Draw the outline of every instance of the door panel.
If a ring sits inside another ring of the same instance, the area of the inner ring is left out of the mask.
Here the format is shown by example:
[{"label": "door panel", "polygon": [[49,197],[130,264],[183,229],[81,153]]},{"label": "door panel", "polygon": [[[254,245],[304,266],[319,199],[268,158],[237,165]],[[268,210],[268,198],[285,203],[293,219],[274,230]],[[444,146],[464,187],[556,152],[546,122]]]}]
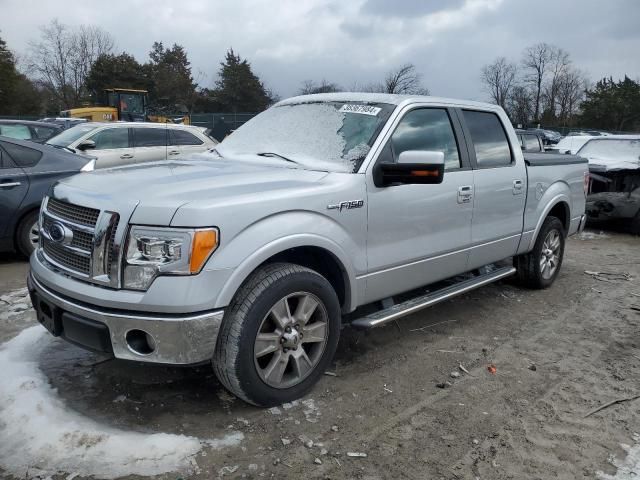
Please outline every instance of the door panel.
[{"label": "door panel", "polygon": [[134,162],[134,149],[130,147],[129,128],[106,128],[99,131],[87,139],[95,141],[95,149],[87,150],[85,153],[90,156],[97,158],[96,164],[96,168],[105,168],[129,164]]},{"label": "door panel", "polygon": [[470,148],[470,155],[477,168],[474,171],[474,208],[471,232],[473,247],[470,252],[468,268],[472,269],[515,255],[522,231],[524,209],[526,198],[526,172],[517,138],[514,134],[512,144],[509,140],[504,125],[506,118],[502,119],[494,112],[464,110],[459,113]]},{"label": "door panel", "polygon": [[187,158],[192,154],[202,152],[206,150],[206,146],[203,141],[192,133],[188,131],[180,129],[174,129],[168,128],[169,135],[168,154],[168,159],[183,159]]},{"label": "door panel", "polygon": [[137,127],[133,128],[135,153],[135,163],[142,163],[167,159],[167,128],[164,126],[156,127]]},{"label": "door panel", "polygon": [[370,170],[367,175],[368,195],[368,242],[367,246],[368,272],[366,276],[366,303],[440,280],[465,271],[471,238],[471,224],[473,208],[473,172],[468,168],[468,160],[465,148],[460,148],[454,132],[460,133],[456,121],[451,121],[451,112],[444,108],[417,108],[407,112],[400,120],[390,138],[378,157],[377,162],[394,162],[402,150],[442,151],[445,155],[445,172],[442,184],[424,185],[398,185],[381,188],[375,186]]},{"label": "door panel", "polygon": [[15,166],[5,151],[0,148],[0,237],[6,237],[12,235],[13,231],[9,228],[14,224],[16,214],[24,199],[29,188],[29,179],[23,169]]}]

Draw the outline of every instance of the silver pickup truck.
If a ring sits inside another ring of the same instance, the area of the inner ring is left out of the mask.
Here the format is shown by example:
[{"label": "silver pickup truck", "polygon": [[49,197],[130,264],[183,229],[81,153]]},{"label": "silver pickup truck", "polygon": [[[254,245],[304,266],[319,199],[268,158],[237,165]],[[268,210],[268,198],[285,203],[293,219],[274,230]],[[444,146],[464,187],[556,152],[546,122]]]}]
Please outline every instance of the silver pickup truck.
[{"label": "silver pickup truck", "polygon": [[208,153],[188,161],[169,161],[101,170],[69,178],[55,185],[40,209],[41,244],[32,256],[28,284],[38,319],[50,332],[80,346],[128,360],[172,364],[211,363],[224,387],[254,405],[271,406],[300,397],[314,385],[333,357],[344,322],[363,329],[375,327],[507,276],[516,275],[525,287],[544,288],[552,284],[561,267],[566,237],[583,229],[588,168],[585,160],[571,155],[523,154],[516,135],[504,111],[495,105],[430,97],[340,93],[297,97],[282,101],[245,124]]}]

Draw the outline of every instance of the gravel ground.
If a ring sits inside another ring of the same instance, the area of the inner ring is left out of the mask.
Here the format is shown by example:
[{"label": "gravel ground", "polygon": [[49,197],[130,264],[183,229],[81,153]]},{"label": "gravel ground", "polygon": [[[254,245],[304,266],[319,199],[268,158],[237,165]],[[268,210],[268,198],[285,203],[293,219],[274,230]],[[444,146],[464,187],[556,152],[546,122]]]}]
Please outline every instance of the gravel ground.
[{"label": "gravel ground", "polygon": [[[157,478],[305,478],[511,479],[640,478],[639,455],[640,399],[618,403],[584,418],[588,412],[611,401],[640,395],[640,238],[622,234],[590,232],[569,240],[562,272],[553,287],[544,291],[526,291],[508,282],[492,285],[406,318],[393,325],[364,333],[344,329],[333,368],[305,399],[266,411],[246,405],[224,391],[208,368],[165,368],[104,359],[40,332],[25,298],[26,263],[10,256],[0,257],[0,342],[7,342],[0,351],[5,376],[0,391],[0,474],[8,478],[51,478],[115,477],[123,473],[115,464],[148,465],[130,473],[154,472]],[[105,438],[119,438],[130,452],[101,448]],[[152,435],[166,443],[134,450],[133,445]],[[171,459],[160,449],[185,447],[186,459]],[[30,407],[28,387],[43,397]],[[54,418],[64,418],[55,431],[47,428]]]}]

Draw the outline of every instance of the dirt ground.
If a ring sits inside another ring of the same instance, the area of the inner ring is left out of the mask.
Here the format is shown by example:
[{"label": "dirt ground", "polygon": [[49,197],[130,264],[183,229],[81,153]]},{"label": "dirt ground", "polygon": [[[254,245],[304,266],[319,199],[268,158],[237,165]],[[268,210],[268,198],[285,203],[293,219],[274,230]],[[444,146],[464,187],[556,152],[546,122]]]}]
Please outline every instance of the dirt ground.
[{"label": "dirt ground", "polygon": [[[159,475],[163,479],[255,478],[464,479],[571,479],[615,475],[614,457],[618,463],[628,454],[620,445],[638,443],[633,434],[640,433],[640,400],[621,402],[585,418],[586,413],[608,402],[640,394],[640,238],[618,233],[587,233],[569,240],[561,273],[553,287],[544,291],[526,291],[508,282],[491,285],[374,331],[360,332],[344,328],[334,367],[303,401],[269,410],[249,406],[226,393],[208,368],[169,368],[106,360],[57,339],[51,339],[36,363],[66,408],[107,428],[147,433],[183,434],[201,439],[219,438],[229,432],[242,432],[240,443],[224,447],[205,446],[191,459],[193,468]],[[27,264],[7,255],[0,259],[0,295],[21,296]],[[0,301],[0,342],[8,341],[36,322],[31,311],[20,308],[9,315]],[[36,465],[30,473],[24,472],[19,477],[83,478],[67,467],[60,472],[52,462]],[[640,478],[640,465],[630,466],[626,475],[620,469],[615,478]],[[0,423],[0,442],[17,442],[21,439],[4,437]],[[584,271],[630,274],[597,276]],[[12,478],[0,462],[0,474]],[[367,454],[360,457],[348,456],[346,452]],[[488,372],[488,365],[495,365],[495,374]]]}]

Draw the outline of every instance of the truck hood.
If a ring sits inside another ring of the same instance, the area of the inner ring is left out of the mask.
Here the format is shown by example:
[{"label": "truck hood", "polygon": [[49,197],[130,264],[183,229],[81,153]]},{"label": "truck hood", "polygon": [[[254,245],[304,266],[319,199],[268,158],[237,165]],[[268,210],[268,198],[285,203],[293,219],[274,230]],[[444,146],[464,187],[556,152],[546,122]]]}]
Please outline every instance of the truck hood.
[{"label": "truck hood", "polygon": [[120,205],[136,205],[130,222],[157,225],[170,225],[171,220],[178,209],[191,203],[214,205],[222,203],[229,204],[248,196],[265,199],[272,195],[281,195],[286,191],[288,195],[300,190],[306,190],[328,174],[326,172],[306,170],[287,166],[242,162],[227,158],[218,160],[166,161],[99,170],[70,177],[59,183],[54,190],[56,198],[64,198],[73,203],[75,197],[83,198],[86,206],[89,198],[98,200],[101,205],[111,205],[115,209]]}]

